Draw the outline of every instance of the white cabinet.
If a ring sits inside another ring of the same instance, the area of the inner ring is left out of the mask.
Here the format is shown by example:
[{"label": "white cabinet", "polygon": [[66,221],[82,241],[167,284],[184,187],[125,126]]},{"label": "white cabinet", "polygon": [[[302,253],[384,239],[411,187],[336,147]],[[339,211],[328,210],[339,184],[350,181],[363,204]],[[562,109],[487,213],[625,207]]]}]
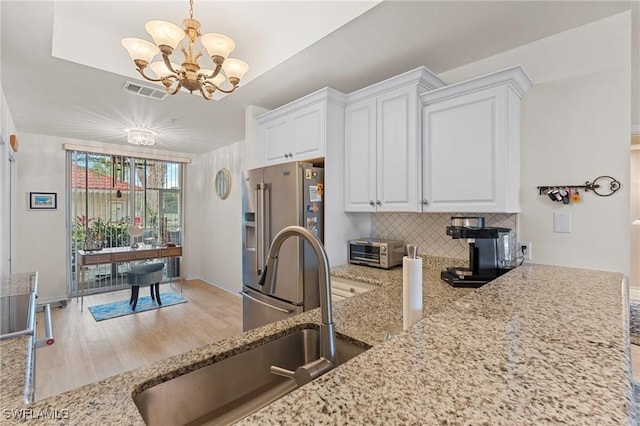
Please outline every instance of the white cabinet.
[{"label": "white cabinet", "polygon": [[345,211],[376,211],[375,200],[377,196],[376,189],[377,152],[376,135],[376,99],[370,99],[347,105],[345,110]]},{"label": "white cabinet", "polygon": [[344,95],[331,89],[325,88],[258,117],[258,138],[264,153],[264,165],[276,164],[291,161],[306,160],[324,157],[326,148],[327,130],[330,125],[327,112],[329,105],[336,106],[342,109],[344,105]]},{"label": "white cabinet", "polygon": [[520,210],[519,196],[520,184],[520,108],[521,98],[533,84],[522,68],[518,66],[429,92],[421,95],[423,135],[422,160],[422,212],[501,212],[514,213]]},{"label": "white cabinet", "polygon": [[420,106],[418,96],[420,92],[443,86],[443,82],[425,68],[422,67],[349,95],[345,109],[345,211],[354,212],[397,211],[418,211],[420,190]]}]

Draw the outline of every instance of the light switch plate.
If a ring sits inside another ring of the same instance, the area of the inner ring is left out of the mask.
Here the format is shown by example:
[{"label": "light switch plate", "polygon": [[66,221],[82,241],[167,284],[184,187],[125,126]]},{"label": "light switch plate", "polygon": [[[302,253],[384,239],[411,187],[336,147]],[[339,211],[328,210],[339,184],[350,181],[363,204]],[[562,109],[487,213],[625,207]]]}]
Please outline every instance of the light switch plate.
[{"label": "light switch plate", "polygon": [[568,212],[554,212],[553,228],[554,232],[559,233],[571,233],[571,214]]}]

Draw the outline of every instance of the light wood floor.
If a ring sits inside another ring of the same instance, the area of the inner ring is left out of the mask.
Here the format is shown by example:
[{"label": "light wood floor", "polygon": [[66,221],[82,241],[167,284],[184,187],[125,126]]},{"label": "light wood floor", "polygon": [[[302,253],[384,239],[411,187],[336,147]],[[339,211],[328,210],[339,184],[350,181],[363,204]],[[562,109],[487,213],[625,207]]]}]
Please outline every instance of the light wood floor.
[{"label": "light wood floor", "polygon": [[[133,369],[137,368],[238,333],[242,331],[241,298],[199,280],[183,281],[183,295],[189,302],[127,316],[96,322],[88,310],[89,306],[130,299],[130,290],[126,290],[89,296],[84,298],[84,312],[80,312],[80,304],[73,298],[66,308],[52,308],[55,345],[38,349],[36,357],[36,389],[37,399],[45,398]],[[160,286],[161,292],[180,292],[179,284],[164,284]],[[38,337],[44,337],[42,313],[38,313]],[[140,289],[140,297],[149,296],[147,287]]]}]

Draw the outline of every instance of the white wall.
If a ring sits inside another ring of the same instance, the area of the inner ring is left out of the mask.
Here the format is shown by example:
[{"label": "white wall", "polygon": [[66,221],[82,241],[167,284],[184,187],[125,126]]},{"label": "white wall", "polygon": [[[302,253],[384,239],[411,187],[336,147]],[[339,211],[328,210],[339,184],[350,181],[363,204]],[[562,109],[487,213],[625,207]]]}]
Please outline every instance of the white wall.
[{"label": "white wall", "polygon": [[[0,274],[5,274],[10,272],[10,266],[9,261],[11,254],[11,232],[10,214],[11,202],[10,173],[9,158],[11,150],[9,143],[9,135],[15,133],[15,128],[1,84],[0,85]],[[0,62],[0,82],[2,74],[2,66]],[[1,12],[2,8],[0,6],[0,23],[1,21]]]},{"label": "white wall", "polygon": [[[631,152],[631,183],[630,187],[631,193],[630,204],[630,220],[633,221],[640,218],[640,149],[633,149]],[[640,289],[640,225],[630,225],[630,240],[631,238],[630,250],[631,268],[629,278],[630,286]],[[640,148],[637,144],[635,148]]]},{"label": "white wall", "polygon": [[258,126],[255,118],[264,113],[270,111],[267,109],[255,106],[248,106],[245,110],[245,139],[242,144],[243,150],[242,154],[243,158],[243,166],[245,170],[253,169],[261,166],[263,162],[264,154],[263,146],[258,142]]},{"label": "white wall", "polygon": [[[241,290],[242,280],[242,255],[241,232],[242,197],[243,143],[238,142],[198,156],[188,168],[186,182],[186,194],[185,213],[186,231],[185,244],[189,261],[188,278],[199,278],[236,294]],[[224,167],[229,169],[232,176],[231,193],[225,201],[218,198],[215,192],[214,182],[216,173]]]},{"label": "white wall", "polygon": [[15,128],[1,85],[0,88],[0,274],[5,274],[11,272],[10,262],[12,247],[15,255],[15,237],[12,245],[11,231],[11,227],[16,225],[11,223],[11,209],[16,210],[12,207],[11,192],[11,172],[10,161],[17,159],[17,154],[15,154],[10,146],[10,134],[15,134]]},{"label": "white wall", "polygon": [[[66,299],[67,290],[66,269],[65,186],[65,153],[57,139],[47,136],[23,133],[20,137],[18,168],[17,203],[17,263],[16,272],[24,272],[39,271],[39,303]],[[57,192],[57,210],[36,211],[28,209],[28,192]]]},{"label": "white wall", "polygon": [[[439,76],[451,83],[517,64],[521,64],[534,81],[534,86],[524,97],[522,107],[522,170],[520,240],[532,241],[533,262],[629,273],[629,150],[631,74],[631,14],[626,12],[569,31],[552,36],[444,73]],[[538,195],[536,185],[581,184],[601,175],[610,175],[622,182],[622,190],[610,197],[600,197],[583,193],[582,202],[565,206]],[[553,211],[565,211],[572,215],[572,234],[553,233]]]}]

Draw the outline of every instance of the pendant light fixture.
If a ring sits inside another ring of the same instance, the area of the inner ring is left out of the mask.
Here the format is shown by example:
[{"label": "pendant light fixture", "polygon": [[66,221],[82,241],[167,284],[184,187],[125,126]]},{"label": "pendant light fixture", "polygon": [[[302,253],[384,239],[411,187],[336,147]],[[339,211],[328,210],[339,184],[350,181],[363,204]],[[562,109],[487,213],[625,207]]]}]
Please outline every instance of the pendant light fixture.
[{"label": "pendant light fixture", "polygon": [[[211,100],[215,91],[230,93],[237,89],[239,82],[250,67],[244,61],[227,57],[235,48],[235,42],[225,35],[214,33],[200,34],[201,23],[193,17],[193,0],[190,0],[190,17],[183,20],[184,29],[166,21],[150,21],[145,24],[145,28],[156,44],[138,38],[123,38],[122,43],[135,63],[137,71],[147,80],[162,83],[169,94],[175,94],[183,88],[190,92],[199,91],[205,99]],[[181,65],[171,62],[171,55],[186,36],[187,40],[186,46],[182,45],[180,49],[183,55]],[[201,45],[205,48],[213,64],[213,70],[200,67],[199,60],[203,53]],[[148,66],[157,77],[148,76],[145,72]],[[162,61],[151,62],[158,53],[161,53]],[[227,90],[221,87],[226,78],[230,86]]]},{"label": "pendant light fixture", "polygon": [[133,129],[127,129],[127,141],[133,145],[146,146],[150,146],[155,144],[155,132],[148,129],[135,128]]}]

